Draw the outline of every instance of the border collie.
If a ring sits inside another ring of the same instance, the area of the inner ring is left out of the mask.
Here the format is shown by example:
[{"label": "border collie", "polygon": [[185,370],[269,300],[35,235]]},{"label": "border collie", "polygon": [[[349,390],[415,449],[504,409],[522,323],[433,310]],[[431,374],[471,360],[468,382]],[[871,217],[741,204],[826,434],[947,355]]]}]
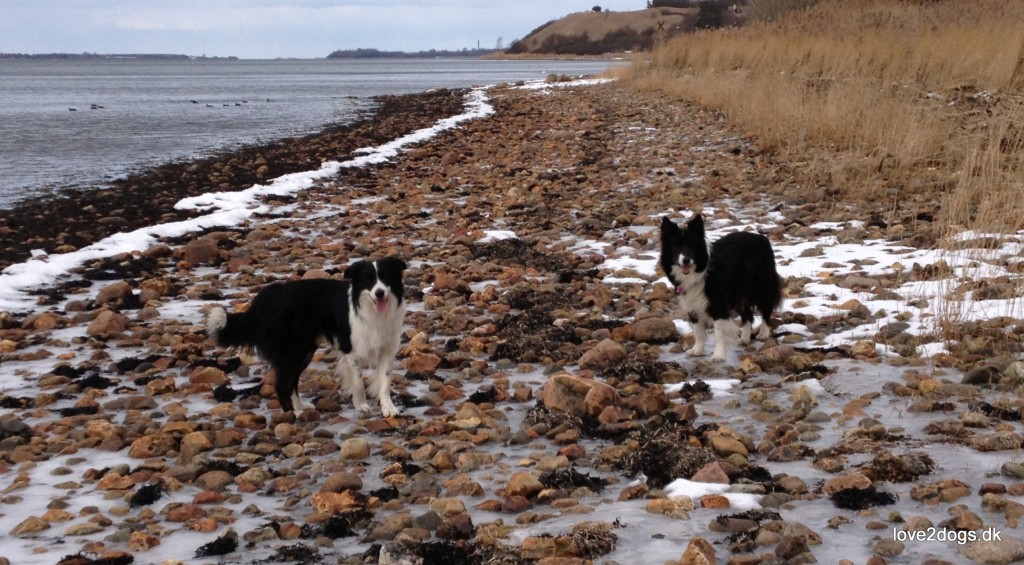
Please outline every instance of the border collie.
[{"label": "border collie", "polygon": [[382,415],[389,418],[399,413],[391,399],[391,364],[400,346],[400,334],[405,312],[402,275],[407,265],[399,258],[389,257],[375,261],[359,260],[345,269],[343,281],[331,279],[308,279],[268,285],[258,293],[245,313],[229,313],[219,306],[211,311],[207,320],[207,332],[221,346],[252,349],[273,367],[276,376],[275,391],[282,410],[301,413],[303,406],[297,392],[300,375],[310,362],[318,346],[324,342],[342,354],[334,371],[350,393],[355,407],[366,414],[370,411],[361,373],[363,368],[374,367],[368,394],[379,398]]},{"label": "border collie", "polygon": [[761,340],[771,337],[770,321],[772,313],[782,302],[781,279],[777,273],[773,250],[768,238],[760,234],[741,232],[729,233],[708,246],[702,215],[696,214],[682,229],[667,217],[662,219],[660,264],[674,286],[681,309],[693,328],[695,344],[687,353],[694,356],[703,355],[708,327],[713,324],[715,332],[715,348],[711,361],[725,360],[725,342],[735,337],[734,316],[738,314],[742,321],[741,342],[745,345],[750,343],[754,309],[758,310],[763,320],[759,333]]}]

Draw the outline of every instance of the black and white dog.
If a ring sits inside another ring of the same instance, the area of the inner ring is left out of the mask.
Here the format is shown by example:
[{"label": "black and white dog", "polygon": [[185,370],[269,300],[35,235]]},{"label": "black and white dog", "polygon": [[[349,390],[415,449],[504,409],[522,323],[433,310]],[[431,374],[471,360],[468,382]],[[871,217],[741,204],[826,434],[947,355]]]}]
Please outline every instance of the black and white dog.
[{"label": "black and white dog", "polygon": [[743,323],[740,337],[743,344],[750,344],[754,309],[758,310],[763,320],[759,333],[761,340],[771,336],[770,320],[772,312],[780,306],[782,299],[781,279],[777,273],[773,249],[768,239],[760,234],[741,232],[731,233],[722,237],[709,246],[706,237],[703,217],[697,213],[682,229],[667,217],[662,219],[660,263],[665,273],[674,286],[681,309],[693,328],[695,344],[687,353],[696,356],[703,355],[708,327],[713,324],[715,332],[715,349],[711,359],[719,362],[725,359],[725,342],[735,337],[734,315],[739,315]]},{"label": "black and white dog", "polygon": [[389,418],[399,413],[391,399],[391,364],[400,346],[400,335],[405,312],[403,275],[406,265],[400,258],[391,257],[374,261],[361,260],[350,265],[344,273],[345,280],[309,279],[269,285],[259,292],[245,313],[228,313],[220,306],[210,312],[207,321],[207,331],[221,346],[253,349],[273,367],[276,375],[275,394],[283,410],[293,410],[298,414],[303,408],[297,392],[300,375],[310,362],[318,346],[323,342],[342,353],[334,371],[350,393],[355,407],[366,414],[369,410],[361,372],[363,368],[374,367],[368,394],[379,398],[382,415]]}]

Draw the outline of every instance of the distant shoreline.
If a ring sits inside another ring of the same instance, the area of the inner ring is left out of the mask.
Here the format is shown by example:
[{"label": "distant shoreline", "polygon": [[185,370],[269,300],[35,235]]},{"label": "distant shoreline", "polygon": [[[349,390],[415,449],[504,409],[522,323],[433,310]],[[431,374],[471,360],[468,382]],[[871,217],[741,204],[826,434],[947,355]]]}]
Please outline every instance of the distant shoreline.
[{"label": "distant shoreline", "polygon": [[[298,57],[281,57],[270,59],[250,59],[254,60],[294,60],[359,59],[365,60],[380,59],[443,58],[497,60],[629,60],[642,52],[610,53],[598,55],[577,55],[532,53],[520,54],[512,54],[502,51],[485,50],[468,52],[452,51],[403,52],[379,52],[373,53],[368,50],[362,54],[351,52],[335,52],[325,57],[302,58]],[[37,54],[0,53],[0,60],[79,60],[83,61],[99,60],[200,61],[231,61],[248,60],[235,56],[194,56],[179,54],[105,54],[83,53],[79,54],[65,53]]]},{"label": "distant shoreline", "polygon": [[239,60],[234,56],[220,57],[212,56],[194,56],[179,54],[114,54],[80,53],[76,54],[66,53],[32,54],[8,53],[0,53],[0,60],[24,59],[41,60],[114,60],[118,59],[133,60]]}]

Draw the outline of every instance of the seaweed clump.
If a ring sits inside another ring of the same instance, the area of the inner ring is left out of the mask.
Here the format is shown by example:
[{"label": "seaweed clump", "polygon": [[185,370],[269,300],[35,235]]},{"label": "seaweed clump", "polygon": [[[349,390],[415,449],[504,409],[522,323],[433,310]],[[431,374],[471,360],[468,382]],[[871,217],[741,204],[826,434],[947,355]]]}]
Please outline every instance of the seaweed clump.
[{"label": "seaweed clump", "polygon": [[419,545],[416,550],[416,554],[423,559],[422,563],[443,563],[447,565],[476,565],[482,562],[476,557],[473,545],[463,542],[441,541],[431,541]]},{"label": "seaweed clump", "polygon": [[[648,359],[634,359],[604,371],[604,375],[609,378],[616,378],[626,381],[634,381],[640,384],[663,384],[667,382],[666,376],[676,377],[680,375],[686,375],[686,370],[677,362],[666,362]],[[702,381],[696,381],[705,387],[709,386]],[[692,385],[686,384],[692,389],[696,384]]]},{"label": "seaweed clump", "polygon": [[908,454],[896,456],[888,452],[884,452],[874,458],[861,469],[862,473],[874,482],[915,482],[919,477],[931,473],[935,465],[934,461],[928,454]]},{"label": "seaweed clump", "polygon": [[616,523],[594,522],[582,522],[574,525],[569,535],[578,549],[579,557],[591,560],[611,552],[615,549],[618,539],[613,529],[620,526]]},{"label": "seaweed clump", "polygon": [[685,423],[673,423],[669,422],[654,428],[645,427],[629,434],[629,439],[636,442],[637,448],[617,463],[618,467],[624,470],[631,477],[641,474],[645,475],[647,484],[656,488],[663,488],[678,477],[690,477],[705,465],[719,459],[713,452],[707,448],[694,446],[688,441],[690,437],[700,435],[699,430],[695,430]]},{"label": "seaweed clump", "polygon": [[356,536],[356,526],[368,521],[372,515],[368,510],[361,508],[334,514],[319,524],[302,526],[301,537],[311,539],[322,536],[331,539]]},{"label": "seaweed clump", "polygon": [[238,534],[230,529],[228,532],[214,540],[201,546],[196,550],[195,557],[208,557],[224,555],[234,552],[238,547]]},{"label": "seaweed clump", "polygon": [[65,556],[58,561],[56,565],[131,565],[134,561],[134,556],[127,554],[118,555],[109,557],[96,558],[90,557],[83,552]]},{"label": "seaweed clump", "polygon": [[854,487],[841,490],[833,494],[830,498],[837,508],[852,510],[861,510],[877,506],[894,504],[898,499],[894,494],[879,490],[873,486],[869,486],[868,488],[862,489]]},{"label": "seaweed clump", "polygon": [[594,492],[601,493],[607,484],[607,480],[593,476],[588,473],[581,473],[574,467],[564,468],[544,473],[538,479],[546,488],[555,489],[568,490],[581,487],[585,487]]},{"label": "seaweed clump", "polygon": [[132,496],[129,501],[129,506],[134,507],[146,506],[154,503],[164,494],[165,490],[160,483],[153,483],[141,486]]},{"label": "seaweed clump", "polygon": [[566,327],[555,325],[555,320],[551,312],[556,307],[546,303],[535,303],[520,313],[504,315],[496,324],[499,340],[490,360],[508,359],[517,362],[537,362],[547,357],[559,360],[566,360],[575,358],[575,345],[581,344],[581,339]]}]

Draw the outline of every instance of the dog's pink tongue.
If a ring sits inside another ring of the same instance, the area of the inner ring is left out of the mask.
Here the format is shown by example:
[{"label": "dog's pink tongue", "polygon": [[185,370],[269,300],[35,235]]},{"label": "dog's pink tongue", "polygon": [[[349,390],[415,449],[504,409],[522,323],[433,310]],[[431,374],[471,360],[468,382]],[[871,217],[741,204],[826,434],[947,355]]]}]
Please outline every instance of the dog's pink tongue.
[{"label": "dog's pink tongue", "polygon": [[378,311],[383,313],[387,310],[388,301],[386,297],[375,300],[374,303]]}]

